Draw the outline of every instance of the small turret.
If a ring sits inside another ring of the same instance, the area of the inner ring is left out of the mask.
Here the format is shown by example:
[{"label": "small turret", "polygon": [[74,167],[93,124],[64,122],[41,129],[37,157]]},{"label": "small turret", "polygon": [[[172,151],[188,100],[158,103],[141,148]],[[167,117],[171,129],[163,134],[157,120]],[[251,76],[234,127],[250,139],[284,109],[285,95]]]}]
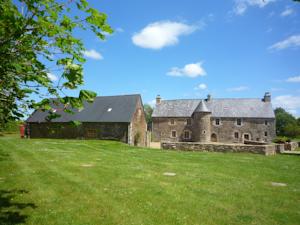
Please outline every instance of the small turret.
[{"label": "small turret", "polygon": [[195,141],[202,142],[210,142],[211,128],[211,112],[206,105],[205,101],[203,100],[201,100],[194,113],[194,121],[198,121],[195,124],[195,131],[194,137]]}]

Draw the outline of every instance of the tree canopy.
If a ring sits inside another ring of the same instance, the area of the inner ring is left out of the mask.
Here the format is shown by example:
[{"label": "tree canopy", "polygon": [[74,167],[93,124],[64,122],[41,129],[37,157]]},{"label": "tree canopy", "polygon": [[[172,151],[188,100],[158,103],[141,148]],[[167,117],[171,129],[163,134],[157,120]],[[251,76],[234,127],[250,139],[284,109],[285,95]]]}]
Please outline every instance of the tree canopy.
[{"label": "tree canopy", "polygon": [[300,122],[299,124],[300,118],[296,119],[293,115],[287,112],[282,108],[277,108],[275,109],[276,123],[276,132],[278,136],[297,137],[299,137],[300,135]]},{"label": "tree canopy", "polygon": [[152,121],[152,117],[153,109],[149,104],[145,104],[144,107],[145,114],[146,116],[146,120],[147,124],[151,123]]},{"label": "tree canopy", "polygon": [[[106,35],[112,33],[112,29],[107,23],[107,15],[90,6],[86,0],[20,0],[16,1],[8,0],[2,0],[0,6],[0,109],[0,124],[3,124],[12,119],[21,118],[28,109],[34,109],[39,108],[43,110],[50,110],[51,108],[49,97],[53,97],[58,98],[63,105],[66,112],[70,112],[68,106],[79,108],[83,107],[82,101],[92,101],[97,93],[86,90],[81,90],[78,97],[71,97],[64,93],[69,89],[76,89],[84,83],[83,76],[83,65],[85,61],[83,53],[85,49],[81,39],[75,36],[75,32],[79,30],[84,30],[93,32],[99,39],[105,39]],[[58,75],[58,79],[55,83],[50,76],[53,71]],[[43,101],[37,102],[32,99],[33,94],[37,95]],[[55,113],[51,113],[49,119],[56,117]]]}]

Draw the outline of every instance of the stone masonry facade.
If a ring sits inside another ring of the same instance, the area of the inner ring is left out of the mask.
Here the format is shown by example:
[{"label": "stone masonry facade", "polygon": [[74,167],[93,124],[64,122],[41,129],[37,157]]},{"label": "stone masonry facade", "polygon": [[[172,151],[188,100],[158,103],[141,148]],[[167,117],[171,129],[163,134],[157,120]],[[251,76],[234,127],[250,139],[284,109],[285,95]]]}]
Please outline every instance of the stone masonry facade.
[{"label": "stone masonry facade", "polygon": [[[207,143],[211,142],[230,143],[243,143],[248,140],[252,141],[270,143],[276,137],[275,126],[275,117],[270,116],[265,118],[262,110],[262,117],[244,117],[240,116],[238,111],[236,117],[229,117],[223,116],[214,117],[212,112],[205,106],[205,101],[202,101],[201,110],[197,110],[199,107],[189,116],[183,117],[177,116],[169,117],[169,115],[164,116],[164,114],[153,117],[152,132],[152,137],[154,142],[203,142]],[[266,102],[270,101],[269,96],[265,96],[262,102],[267,101]],[[175,104],[170,101],[173,105],[169,106],[172,110],[176,110]],[[261,107],[263,110],[270,105],[265,106],[264,103],[261,103]],[[159,97],[157,100],[157,105],[162,104]],[[165,111],[167,107],[163,106]]]},{"label": "stone masonry facade", "polygon": [[[237,125],[237,119],[233,118],[210,118],[210,131],[204,131],[210,133],[210,139],[203,142],[207,142],[211,141],[213,142],[232,143],[243,143],[248,134],[249,140],[268,142],[270,142],[276,137],[275,130],[275,119],[263,119],[257,118],[249,119],[243,118],[241,125]],[[160,141],[185,142],[202,141],[196,139],[199,135],[200,129],[193,125],[196,121],[192,118],[153,118],[153,141]],[[176,131],[176,137],[172,137],[172,131]],[[220,125],[216,125],[216,119],[220,120],[219,121]],[[191,124],[189,126],[187,121],[191,121]],[[174,120],[173,124],[169,123]]]},{"label": "stone masonry facade", "polygon": [[147,130],[147,123],[145,117],[144,108],[141,99],[139,99],[137,103],[135,111],[131,122],[128,127],[129,138],[128,143],[132,145],[141,146],[146,146]]}]

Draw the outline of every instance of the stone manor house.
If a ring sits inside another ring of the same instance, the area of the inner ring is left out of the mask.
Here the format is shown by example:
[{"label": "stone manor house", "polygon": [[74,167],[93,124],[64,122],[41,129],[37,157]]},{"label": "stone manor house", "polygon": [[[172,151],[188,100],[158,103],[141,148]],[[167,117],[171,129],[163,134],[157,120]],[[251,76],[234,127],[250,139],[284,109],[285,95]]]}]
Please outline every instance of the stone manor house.
[{"label": "stone manor house", "polygon": [[153,141],[182,142],[211,142],[234,143],[244,143],[245,140],[263,142],[271,142],[276,135],[275,128],[275,117],[271,102],[271,95],[267,92],[262,99],[248,98],[243,99],[241,98],[215,99],[208,95],[206,99],[191,99],[169,100],[161,100],[159,94],[156,99],[156,105],[152,116],[153,120],[152,129]]}]

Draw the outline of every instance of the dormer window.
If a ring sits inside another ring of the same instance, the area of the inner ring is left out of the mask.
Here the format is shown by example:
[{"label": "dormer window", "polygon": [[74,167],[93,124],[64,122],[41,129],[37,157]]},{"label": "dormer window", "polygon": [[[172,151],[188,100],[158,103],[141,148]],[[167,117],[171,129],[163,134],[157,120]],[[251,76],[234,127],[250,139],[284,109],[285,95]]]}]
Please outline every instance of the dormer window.
[{"label": "dormer window", "polygon": [[171,125],[175,125],[175,120],[174,119],[170,119],[170,123]]},{"label": "dormer window", "polygon": [[236,124],[239,126],[243,125],[242,124],[242,120],[243,119],[239,118],[236,120]]}]

